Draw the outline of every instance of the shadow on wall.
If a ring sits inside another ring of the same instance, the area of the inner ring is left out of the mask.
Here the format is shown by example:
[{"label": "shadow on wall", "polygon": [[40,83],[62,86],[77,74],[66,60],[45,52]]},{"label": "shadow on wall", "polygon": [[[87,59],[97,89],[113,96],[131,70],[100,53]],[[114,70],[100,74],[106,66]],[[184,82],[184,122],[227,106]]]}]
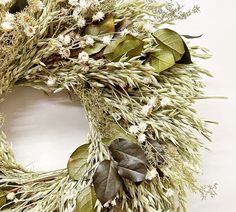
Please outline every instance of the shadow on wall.
[{"label": "shadow on wall", "polygon": [[89,128],[85,115],[84,109],[78,101],[71,101],[67,93],[65,92],[48,96],[42,92],[31,88],[27,88],[19,87],[6,96],[6,100],[0,104],[0,111],[5,114],[5,122],[3,128],[8,137],[8,141],[12,142],[15,155],[17,160],[28,167],[38,170],[49,170],[65,168],[70,154],[82,143],[86,142],[86,138]]}]

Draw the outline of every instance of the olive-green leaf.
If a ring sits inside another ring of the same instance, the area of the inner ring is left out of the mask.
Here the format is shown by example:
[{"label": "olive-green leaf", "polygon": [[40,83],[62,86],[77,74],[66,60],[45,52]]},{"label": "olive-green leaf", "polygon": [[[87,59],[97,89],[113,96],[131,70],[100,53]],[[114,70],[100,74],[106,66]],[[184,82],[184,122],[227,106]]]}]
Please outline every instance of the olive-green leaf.
[{"label": "olive-green leaf", "polygon": [[4,206],[5,205],[7,201],[6,197],[6,193],[4,191],[0,190],[0,207]]},{"label": "olive-green leaf", "polygon": [[138,143],[137,139],[131,134],[123,129],[123,128],[116,124],[113,124],[111,127],[112,130],[110,134],[112,135],[109,137],[104,138],[103,137],[102,142],[105,144],[109,146],[114,140],[121,138],[132,141],[132,142],[137,143]]},{"label": "olive-green leaf", "polygon": [[124,55],[130,58],[140,55],[143,49],[144,44],[143,41],[131,35],[126,35],[126,36],[118,38],[105,48],[104,53],[105,56],[109,59],[115,61],[117,61]]},{"label": "olive-green leaf", "polygon": [[94,46],[85,48],[84,50],[87,54],[88,52],[88,55],[92,55],[97,53],[101,51],[106,45],[107,44],[99,43],[95,43]]},{"label": "olive-green leaf", "polygon": [[26,0],[16,0],[14,4],[9,10],[9,12],[15,14],[13,13],[22,12],[20,11],[24,10],[25,7],[28,6],[28,1]]},{"label": "olive-green leaf", "polygon": [[70,157],[70,158],[68,162],[67,168],[68,168],[69,175],[72,179],[76,180],[80,180],[83,176],[85,173],[87,169],[87,165],[88,149],[89,145],[87,144],[85,144],[76,149]]},{"label": "olive-green leaf", "polygon": [[184,44],[182,39],[180,35],[174,31],[169,29],[160,29],[162,30],[158,30],[154,35],[157,41],[161,47],[163,46],[167,48],[168,48],[168,50],[172,52],[174,56],[175,60],[175,61],[179,61],[182,57],[185,52]]},{"label": "olive-green leaf", "polygon": [[123,182],[121,178],[118,173],[114,163],[109,160],[105,160],[101,162],[97,168],[93,177],[93,182],[95,189],[95,190],[97,197],[102,204],[104,204],[108,201],[114,199],[119,191],[121,190],[123,186]]},{"label": "olive-green leaf", "polygon": [[151,66],[155,68],[155,72],[157,72],[159,73],[175,65],[175,60],[173,55],[170,51],[166,50],[162,50],[155,52],[150,55],[150,62]]},{"label": "olive-green leaf", "polygon": [[95,187],[90,186],[88,187],[87,187],[80,192],[77,198],[76,207],[76,212],[93,212],[97,211],[95,209],[96,198],[96,194],[94,188]]},{"label": "olive-green leaf", "polygon": [[142,182],[145,178],[147,171],[146,164],[147,166],[147,160],[144,152],[139,145],[136,144],[130,141],[123,139],[117,139],[112,142],[112,143],[109,148],[114,159],[114,160],[118,162],[118,172],[121,176],[130,180],[134,182]]},{"label": "olive-green leaf", "polygon": [[91,35],[95,35],[94,36],[103,34],[107,33],[111,33],[115,32],[115,26],[114,19],[113,15],[109,15],[105,18],[106,19],[97,24],[93,24],[89,25],[85,28],[85,34]]},{"label": "olive-green leaf", "polygon": [[203,35],[202,34],[197,36],[187,35],[181,35],[184,37],[188,39],[194,39],[202,37]]},{"label": "olive-green leaf", "polygon": [[185,52],[181,59],[178,61],[177,62],[177,63],[182,64],[189,64],[193,63],[191,59],[191,55],[188,47],[186,43],[183,41],[185,50]]}]

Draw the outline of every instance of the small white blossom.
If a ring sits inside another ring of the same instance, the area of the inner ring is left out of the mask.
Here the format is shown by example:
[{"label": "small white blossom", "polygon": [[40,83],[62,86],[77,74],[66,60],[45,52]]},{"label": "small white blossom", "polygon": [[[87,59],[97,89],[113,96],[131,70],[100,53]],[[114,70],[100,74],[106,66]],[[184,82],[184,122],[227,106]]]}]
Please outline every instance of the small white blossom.
[{"label": "small white blossom", "polygon": [[8,193],[6,197],[8,201],[9,200],[11,201],[15,199],[15,193],[13,192],[9,192],[11,193]]},{"label": "small white blossom", "polygon": [[112,202],[111,200],[111,204],[113,207],[116,206],[117,202],[116,204],[116,200],[115,198]]},{"label": "small white blossom", "polygon": [[14,28],[14,27],[11,22],[2,22],[1,25],[1,29],[2,27],[3,31],[8,32],[12,31]]},{"label": "small white blossom", "polygon": [[79,28],[83,28],[86,24],[86,20],[80,15],[79,14],[77,21],[77,25]]},{"label": "small white blossom", "polygon": [[143,132],[146,130],[147,126],[148,125],[144,122],[141,122],[138,126],[140,131]]},{"label": "small white blossom", "polygon": [[105,36],[102,38],[102,42],[107,45],[111,43],[111,41],[112,37],[108,35],[109,36]]},{"label": "small white blossom", "polygon": [[170,197],[174,195],[174,191],[171,189],[167,189],[166,193],[165,194],[166,197]]},{"label": "small white blossom", "polygon": [[148,171],[146,177],[147,180],[151,180],[156,177],[158,173],[156,169],[154,167],[153,169]]},{"label": "small white blossom", "polygon": [[82,11],[86,12],[91,5],[91,4],[92,3],[87,0],[80,0],[79,5]]},{"label": "small white blossom", "polygon": [[148,105],[152,107],[155,107],[157,102],[157,98],[155,97],[151,97],[148,101]]},{"label": "small white blossom", "polygon": [[160,103],[162,107],[164,107],[170,105],[171,101],[171,99],[167,97],[164,97],[161,101]]},{"label": "small white blossom", "polygon": [[91,37],[87,37],[85,42],[86,42],[87,45],[92,46],[93,46],[95,42],[93,38]]},{"label": "small white blossom", "polygon": [[47,85],[50,86],[54,86],[56,82],[56,78],[50,76],[47,82]]},{"label": "small white blossom", "polygon": [[128,105],[129,101],[126,99],[122,99],[122,104],[124,105]]},{"label": "small white blossom", "polygon": [[9,22],[14,22],[15,21],[15,17],[14,14],[8,12],[5,14],[4,21]]},{"label": "small white blossom", "polygon": [[130,129],[128,129],[131,134],[137,134],[139,131],[139,127],[135,125],[133,125],[128,128]]},{"label": "small white blossom", "polygon": [[80,61],[81,60],[83,62],[88,62],[89,60],[89,55],[85,52],[81,52],[78,57]]},{"label": "small white blossom", "polygon": [[25,30],[24,31],[26,35],[26,36],[31,37],[33,37],[36,31],[36,29],[32,26],[26,26]]},{"label": "small white blossom", "polygon": [[69,58],[70,56],[70,50],[66,48],[62,47],[61,47],[59,51],[59,55],[60,54],[62,58]]},{"label": "small white blossom", "polygon": [[146,135],[144,133],[141,133],[140,135],[139,133],[138,140],[141,144],[142,143],[146,141]]},{"label": "small white blossom", "polygon": [[82,40],[82,41],[79,42],[80,49],[81,48],[85,48],[86,46],[86,42]]},{"label": "small white blossom", "polygon": [[152,25],[149,21],[148,23],[145,23],[143,27],[146,32],[153,33],[157,30],[156,29],[153,25],[153,23]]},{"label": "small white blossom", "polygon": [[152,109],[152,106],[151,106],[147,104],[148,105],[144,105],[141,110],[141,112],[144,116],[148,116]]},{"label": "small white blossom", "polygon": [[69,35],[65,35],[64,39],[64,43],[65,45],[69,45],[71,42],[71,36]]},{"label": "small white blossom", "polygon": [[40,11],[44,9],[45,7],[44,3],[42,1],[38,0],[36,4],[37,9]]},{"label": "small white blossom", "polygon": [[123,29],[125,30],[121,31],[121,36],[124,36],[128,34],[131,34],[131,31],[127,29]]},{"label": "small white blossom", "polygon": [[68,2],[71,6],[75,6],[79,5],[79,4],[78,0],[69,0]]},{"label": "small white blossom", "polygon": [[104,19],[105,15],[102,11],[101,11],[97,12],[97,13],[93,15],[92,20],[95,21],[100,21]]},{"label": "small white blossom", "polygon": [[78,20],[79,15],[81,11],[81,9],[78,5],[73,11],[73,14],[72,15],[75,20]]},{"label": "small white blossom", "polygon": [[5,5],[11,1],[9,0],[0,0],[0,5]]}]

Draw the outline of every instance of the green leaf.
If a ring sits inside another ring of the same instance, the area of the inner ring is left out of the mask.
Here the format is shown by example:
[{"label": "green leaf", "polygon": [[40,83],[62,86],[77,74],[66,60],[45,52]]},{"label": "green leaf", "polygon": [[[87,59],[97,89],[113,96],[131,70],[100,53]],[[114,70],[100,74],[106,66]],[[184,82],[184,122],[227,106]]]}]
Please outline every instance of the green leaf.
[{"label": "green leaf", "polygon": [[0,207],[4,206],[5,205],[7,201],[6,197],[6,193],[4,191],[0,190]]},{"label": "green leaf", "polygon": [[114,140],[121,138],[132,141],[132,142],[137,143],[138,143],[137,139],[131,134],[123,129],[123,128],[116,124],[113,124],[111,127],[112,130],[111,135],[108,139],[108,136],[107,138],[103,138],[102,141],[105,144],[109,146]]},{"label": "green leaf", "polygon": [[106,45],[107,44],[99,43],[95,43],[94,46],[85,48],[84,50],[87,54],[88,52],[88,55],[92,55],[97,53],[101,51]]},{"label": "green leaf", "polygon": [[97,197],[102,204],[104,204],[110,200],[114,199],[119,191],[121,190],[123,186],[123,182],[121,178],[118,173],[114,163],[113,162],[108,160],[105,160],[101,162],[97,168],[93,177],[93,182],[95,189],[95,190]]},{"label": "green leaf", "polygon": [[191,59],[191,55],[187,45],[183,40],[185,51],[185,52],[181,59],[178,61],[176,62],[179,64],[189,64],[193,63]]},{"label": "green leaf", "polygon": [[95,209],[96,198],[96,194],[94,189],[95,188],[90,186],[88,187],[87,187],[80,192],[77,198],[76,205],[76,212],[93,212],[97,211]]},{"label": "green leaf", "polygon": [[175,61],[179,61],[182,57],[185,52],[184,44],[182,39],[180,35],[174,31],[169,29],[162,29],[158,31],[154,34],[154,35],[156,39],[160,46],[166,48],[173,53],[175,60]]},{"label": "green leaf", "polygon": [[25,7],[28,6],[28,1],[26,0],[16,0],[14,5],[9,9],[9,12],[15,14],[13,13],[22,12],[20,11],[24,10]]},{"label": "green leaf", "polygon": [[85,34],[92,35],[96,36],[99,35],[107,33],[111,33],[115,32],[115,26],[114,19],[113,15],[109,15],[104,19],[106,20],[104,20],[98,24],[92,24],[86,27],[85,30]]},{"label": "green leaf", "polygon": [[140,55],[143,49],[144,43],[139,39],[131,35],[126,35],[126,36],[118,38],[105,48],[104,53],[105,56],[109,59],[115,61],[119,61],[120,58],[124,55],[125,55],[129,58],[131,58]]},{"label": "green leaf", "polygon": [[202,37],[203,35],[194,36],[188,35],[181,35],[184,37],[188,39],[194,39]]},{"label": "green leaf", "polygon": [[85,173],[87,169],[87,165],[88,149],[89,145],[88,144],[84,144],[75,150],[73,154],[71,155],[67,166],[69,174],[70,177],[75,180],[80,180],[83,176]]},{"label": "green leaf", "polygon": [[155,68],[155,72],[157,72],[159,73],[175,65],[175,60],[173,55],[170,51],[166,50],[160,50],[150,55],[150,64]]},{"label": "green leaf", "polygon": [[118,172],[121,176],[130,180],[134,182],[142,182],[145,178],[147,171],[147,167],[146,169],[147,162],[146,157],[143,150],[142,150],[140,146],[130,141],[123,139],[117,139],[112,142],[112,143],[109,148],[114,159],[114,160],[118,162]]}]

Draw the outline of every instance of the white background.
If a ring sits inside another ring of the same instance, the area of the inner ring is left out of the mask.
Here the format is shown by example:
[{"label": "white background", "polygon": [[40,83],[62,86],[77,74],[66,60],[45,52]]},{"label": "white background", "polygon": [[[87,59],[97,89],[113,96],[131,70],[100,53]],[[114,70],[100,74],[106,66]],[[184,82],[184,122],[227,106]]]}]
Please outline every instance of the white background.
[{"label": "white background", "polygon": [[[208,85],[206,91],[206,95],[211,96],[227,96],[229,100],[202,100],[198,102],[197,107],[200,116],[210,120],[219,121],[219,125],[210,127],[214,133],[212,137],[213,142],[206,145],[211,148],[211,152],[203,151],[202,162],[203,174],[199,178],[199,185],[218,183],[218,195],[213,199],[209,198],[205,201],[201,201],[199,196],[191,194],[188,203],[189,212],[232,212],[236,211],[234,204],[236,191],[236,139],[235,141],[236,121],[236,70],[235,66],[236,58],[236,4],[235,0],[214,1],[212,0],[191,0],[181,1],[177,1],[185,4],[187,8],[194,4],[198,4],[201,8],[201,13],[193,16],[186,21],[180,22],[173,28],[182,34],[186,34],[195,35],[204,34],[204,36],[195,42],[209,48],[214,56],[212,59],[199,62],[205,67],[210,70],[215,77],[213,78],[203,78]],[[84,115],[83,109],[78,103],[70,101],[67,95],[63,93],[48,97],[41,92],[26,88],[21,88],[8,95],[7,101],[0,105],[0,110],[6,114],[6,120],[5,129],[10,141],[13,143],[13,148],[17,159],[30,168],[37,170],[51,170],[65,167],[69,156],[77,147],[85,141],[88,130],[88,125]]]}]

